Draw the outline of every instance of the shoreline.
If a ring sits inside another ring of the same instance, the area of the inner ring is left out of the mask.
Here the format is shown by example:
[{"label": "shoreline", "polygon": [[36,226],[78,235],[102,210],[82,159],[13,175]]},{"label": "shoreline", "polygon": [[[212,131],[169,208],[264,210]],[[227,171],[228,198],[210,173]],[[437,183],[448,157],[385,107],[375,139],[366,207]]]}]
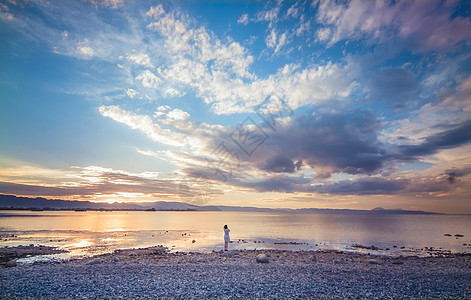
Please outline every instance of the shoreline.
[{"label": "shoreline", "polygon": [[[418,257],[414,256],[392,257],[329,250],[313,251],[266,250],[235,250],[206,253],[198,252],[169,252],[164,246],[117,250],[112,253],[64,261],[55,261],[43,263],[19,263],[16,267],[0,268],[0,299],[33,298],[67,298],[71,299],[90,298],[108,299],[115,298],[137,298],[190,299],[213,298],[233,299],[244,298],[300,298],[304,299],[383,298],[403,299],[408,298],[454,298],[463,299],[471,297],[471,254],[449,254],[438,257]],[[45,252],[54,250],[43,248]]]}]

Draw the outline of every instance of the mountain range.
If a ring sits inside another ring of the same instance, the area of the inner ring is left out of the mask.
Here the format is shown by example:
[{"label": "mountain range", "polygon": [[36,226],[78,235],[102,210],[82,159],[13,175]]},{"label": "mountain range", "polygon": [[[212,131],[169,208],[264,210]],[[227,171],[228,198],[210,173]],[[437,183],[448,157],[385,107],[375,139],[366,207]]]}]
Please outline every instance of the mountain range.
[{"label": "mountain range", "polygon": [[433,212],[404,210],[400,209],[386,209],[379,207],[369,210],[335,209],[301,208],[303,209],[281,209],[250,207],[228,206],[201,206],[180,202],[169,202],[163,201],[144,203],[98,203],[87,201],[74,201],[54,199],[20,197],[13,195],[6,195],[0,194],[0,209],[5,209],[56,210],[132,210],[165,211],[232,211],[255,212],[273,212],[314,213],[359,213],[382,214],[438,214]]}]

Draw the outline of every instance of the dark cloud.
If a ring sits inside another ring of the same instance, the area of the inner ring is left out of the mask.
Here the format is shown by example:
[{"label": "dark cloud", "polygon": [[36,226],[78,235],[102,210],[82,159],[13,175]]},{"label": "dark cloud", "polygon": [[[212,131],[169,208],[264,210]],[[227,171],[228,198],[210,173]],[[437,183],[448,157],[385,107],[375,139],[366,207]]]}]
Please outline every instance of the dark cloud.
[{"label": "dark cloud", "polygon": [[418,91],[419,85],[414,74],[409,70],[402,68],[385,68],[368,74],[368,79],[365,81],[370,91],[370,100],[377,102],[383,102],[387,103],[394,108],[407,108],[407,102],[412,100],[415,93]]},{"label": "dark cloud", "polygon": [[381,148],[381,144],[377,139],[376,133],[380,126],[379,122],[369,110],[353,110],[343,113],[331,113],[319,115],[313,114],[300,116],[288,127],[281,128],[271,135],[261,151],[267,151],[276,154],[268,160],[262,169],[274,172],[285,170],[292,173],[295,169],[294,162],[302,162],[313,167],[327,168],[334,172],[343,172],[351,174],[371,174],[379,171],[383,164],[384,152]]},{"label": "dark cloud", "polygon": [[397,147],[398,155],[393,155],[392,158],[407,161],[414,160],[420,157],[433,154],[440,150],[453,148],[461,146],[467,143],[471,142],[471,120],[468,120],[462,123],[454,125],[451,129],[446,130],[427,137],[423,143],[418,145],[405,145]]},{"label": "dark cloud", "polygon": [[378,178],[364,178],[359,180],[351,181],[347,180],[336,183],[330,185],[326,185],[320,186],[315,189],[318,192],[336,194],[351,194],[362,195],[385,194],[393,194],[402,190],[404,190],[409,183],[409,180],[402,179],[400,180],[393,180]]},{"label": "dark cloud", "polygon": [[177,183],[169,180],[143,178],[124,174],[105,172],[96,177],[102,180],[98,183],[84,183],[80,186],[45,186],[26,184],[22,184],[6,182],[0,182],[0,193],[7,194],[38,196],[83,196],[98,194],[103,194],[123,192],[132,193],[150,193],[166,195],[174,194],[177,189]]},{"label": "dark cloud", "polygon": [[271,172],[280,173],[293,173],[295,170],[299,170],[302,164],[302,161],[297,161],[296,163],[291,159],[285,156],[281,155],[275,155],[266,160],[265,164],[263,165],[262,165],[261,169],[264,170]]},{"label": "dark cloud", "polygon": [[446,172],[445,172],[448,177],[448,181],[450,184],[454,184],[455,183],[457,178],[465,176],[469,174],[471,174],[471,167],[467,167],[467,168],[456,169],[446,170]]},{"label": "dark cloud", "polygon": [[239,182],[239,185],[250,187],[262,192],[266,191],[289,192],[307,191],[307,187],[309,187],[310,180],[306,178],[300,177],[292,177],[280,175],[275,176],[270,178],[254,182]]},{"label": "dark cloud", "polygon": [[[213,139],[215,149],[223,140],[229,152],[218,152],[221,163],[204,167],[196,165],[183,170],[185,174],[202,174],[216,181],[222,181],[230,185],[252,188],[259,191],[300,192],[311,192],[337,194],[359,194],[363,195],[376,194],[413,193],[446,191],[452,188],[451,183],[457,186],[457,178],[470,171],[466,169],[449,171],[430,178],[422,178],[417,181],[402,179],[386,179],[395,163],[415,161],[442,150],[461,146],[471,141],[471,120],[458,124],[447,124],[440,127],[442,131],[428,137],[419,145],[400,145],[382,144],[378,139],[377,133],[383,126],[380,121],[370,110],[358,109],[341,112],[329,112],[325,113],[311,112],[301,115],[295,114],[290,122],[284,125],[278,122],[275,128],[262,128],[268,136],[250,156],[240,150],[238,145],[226,137],[228,133],[221,133],[217,139]],[[361,179],[345,181],[330,184],[328,180],[333,173],[344,173],[354,175],[360,175]],[[299,172],[305,166],[309,166],[315,171],[312,175]],[[367,177],[381,173],[384,177]],[[254,168],[264,172],[257,174]],[[324,185],[314,185],[322,181]],[[292,176],[298,172],[300,176]],[[402,140],[407,141],[406,137]]]}]

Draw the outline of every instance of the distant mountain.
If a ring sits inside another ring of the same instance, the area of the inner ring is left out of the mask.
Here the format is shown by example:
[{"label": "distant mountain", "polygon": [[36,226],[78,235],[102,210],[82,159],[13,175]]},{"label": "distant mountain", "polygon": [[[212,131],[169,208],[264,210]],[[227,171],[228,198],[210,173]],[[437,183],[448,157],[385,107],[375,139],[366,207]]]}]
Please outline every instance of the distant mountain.
[{"label": "distant mountain", "polygon": [[113,204],[103,203],[95,203],[88,201],[72,201],[52,199],[46,199],[41,197],[33,198],[23,197],[19,197],[12,195],[0,195],[0,208],[8,208],[31,209],[35,209],[39,208],[44,209],[110,209],[135,210],[136,209],[141,209],[143,208],[139,205],[127,203],[117,203]]},{"label": "distant mountain", "polygon": [[4,195],[0,194],[0,209],[45,209],[60,210],[64,209],[69,210],[77,209],[84,210],[97,210],[101,209],[110,210],[145,210],[168,211],[231,211],[254,212],[271,212],[275,213],[280,212],[305,213],[321,213],[325,214],[340,213],[358,214],[362,213],[375,214],[437,214],[437,213],[421,211],[413,211],[398,209],[386,209],[379,207],[369,210],[333,209],[319,209],[315,208],[295,209],[278,209],[251,207],[225,206],[201,206],[180,202],[169,202],[163,201],[148,203],[141,203],[137,204],[129,203],[96,203],[88,201],[71,201],[54,199],[19,197],[12,195]]}]

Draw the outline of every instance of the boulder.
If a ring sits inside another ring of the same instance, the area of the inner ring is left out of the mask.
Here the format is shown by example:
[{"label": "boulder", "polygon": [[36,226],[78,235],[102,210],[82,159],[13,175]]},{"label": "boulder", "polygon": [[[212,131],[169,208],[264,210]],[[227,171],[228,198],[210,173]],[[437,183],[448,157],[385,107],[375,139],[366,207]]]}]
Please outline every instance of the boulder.
[{"label": "boulder", "polygon": [[266,254],[262,253],[263,254],[258,254],[256,258],[256,261],[259,263],[268,263],[269,261],[269,259]]},{"label": "boulder", "polygon": [[15,267],[17,266],[17,262],[15,260],[12,260],[8,261],[5,265],[5,267]]},{"label": "boulder", "polygon": [[96,258],[91,260],[87,263],[90,265],[94,265],[102,263],[102,260],[100,258]]},{"label": "boulder", "polygon": [[367,261],[369,262],[367,263],[372,264],[380,264],[380,261],[375,259],[371,259]]}]

